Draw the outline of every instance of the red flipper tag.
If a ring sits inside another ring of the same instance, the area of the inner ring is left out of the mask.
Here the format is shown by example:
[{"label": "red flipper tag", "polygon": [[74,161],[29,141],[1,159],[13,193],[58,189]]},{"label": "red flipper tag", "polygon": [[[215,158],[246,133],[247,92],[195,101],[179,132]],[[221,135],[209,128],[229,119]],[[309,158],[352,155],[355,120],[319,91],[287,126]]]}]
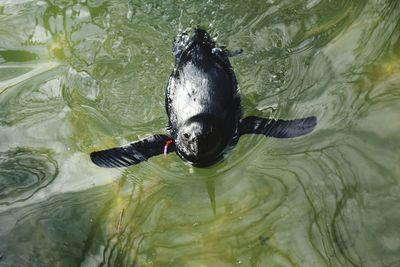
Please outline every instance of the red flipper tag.
[{"label": "red flipper tag", "polygon": [[164,146],[164,152],[163,150],[164,155],[167,155],[168,147],[169,145],[173,143],[173,140],[171,139],[169,140],[167,140]]}]

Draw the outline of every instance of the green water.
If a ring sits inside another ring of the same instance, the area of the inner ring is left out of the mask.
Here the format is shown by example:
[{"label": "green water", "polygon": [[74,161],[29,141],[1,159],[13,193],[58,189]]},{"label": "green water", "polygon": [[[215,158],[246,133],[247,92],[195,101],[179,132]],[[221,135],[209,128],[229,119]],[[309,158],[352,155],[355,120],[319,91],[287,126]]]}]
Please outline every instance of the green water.
[{"label": "green water", "polygon": [[[0,266],[400,266],[400,2],[395,0],[350,0],[182,1],[60,1],[1,0],[0,5]],[[101,169],[91,163],[87,155],[92,151],[123,144],[157,133],[165,133],[164,88],[173,65],[172,42],[178,32],[198,26],[205,28],[220,44],[232,49],[245,49],[243,54],[231,60],[241,89],[244,114],[289,119],[316,115],[319,123],[311,134],[298,138],[282,140],[245,135],[225,160],[207,169],[193,168],[182,162],[175,154],[156,157],[139,165],[123,169]]]}]

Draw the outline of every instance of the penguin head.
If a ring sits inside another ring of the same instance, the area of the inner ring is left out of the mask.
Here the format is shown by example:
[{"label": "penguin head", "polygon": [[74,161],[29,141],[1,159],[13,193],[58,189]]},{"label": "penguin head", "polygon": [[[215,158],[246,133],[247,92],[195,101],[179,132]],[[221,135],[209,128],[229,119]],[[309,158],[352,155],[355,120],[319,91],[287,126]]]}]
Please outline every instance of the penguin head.
[{"label": "penguin head", "polygon": [[227,144],[228,140],[223,122],[219,119],[209,114],[200,114],[188,119],[179,129],[177,133],[177,137],[175,142],[178,155],[183,159],[196,166],[207,166],[211,165],[217,161],[222,157],[222,153]]}]

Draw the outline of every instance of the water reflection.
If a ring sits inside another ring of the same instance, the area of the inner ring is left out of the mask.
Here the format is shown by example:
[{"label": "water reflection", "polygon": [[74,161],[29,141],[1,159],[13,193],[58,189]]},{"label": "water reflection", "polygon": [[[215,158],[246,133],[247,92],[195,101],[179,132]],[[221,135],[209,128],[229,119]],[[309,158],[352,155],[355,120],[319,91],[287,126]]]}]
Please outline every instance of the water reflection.
[{"label": "water reflection", "polygon": [[[72,265],[101,266],[235,266],[397,266],[399,262],[400,242],[396,235],[400,221],[399,204],[399,109],[400,5],[399,1],[249,1],[245,4],[237,2],[153,1],[140,2],[132,0],[125,3],[114,1],[8,1],[0,4],[0,26],[0,47],[0,240],[0,264],[7,266]],[[273,116],[289,118],[317,115],[319,124],[311,135],[289,140],[245,136],[223,161],[207,169],[196,169],[185,164],[175,155],[155,157],[137,166],[111,171],[93,167],[86,155],[91,151],[113,146],[165,131],[164,88],[174,60],[170,51],[173,37],[180,31],[198,25],[206,28],[219,43],[233,49],[244,48],[244,55],[231,59],[241,88],[244,115]]]}]

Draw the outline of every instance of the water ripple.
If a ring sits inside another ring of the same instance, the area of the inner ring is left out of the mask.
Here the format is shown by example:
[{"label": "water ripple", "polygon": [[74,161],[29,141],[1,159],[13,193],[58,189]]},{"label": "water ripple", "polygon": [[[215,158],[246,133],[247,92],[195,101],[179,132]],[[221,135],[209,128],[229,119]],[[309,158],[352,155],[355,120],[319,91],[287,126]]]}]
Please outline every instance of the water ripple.
[{"label": "water ripple", "polygon": [[44,188],[54,180],[58,173],[57,163],[52,159],[51,154],[47,151],[32,150],[24,148],[19,148],[14,150],[1,153],[0,156],[0,205],[10,205],[17,202],[26,201],[38,191]]}]

